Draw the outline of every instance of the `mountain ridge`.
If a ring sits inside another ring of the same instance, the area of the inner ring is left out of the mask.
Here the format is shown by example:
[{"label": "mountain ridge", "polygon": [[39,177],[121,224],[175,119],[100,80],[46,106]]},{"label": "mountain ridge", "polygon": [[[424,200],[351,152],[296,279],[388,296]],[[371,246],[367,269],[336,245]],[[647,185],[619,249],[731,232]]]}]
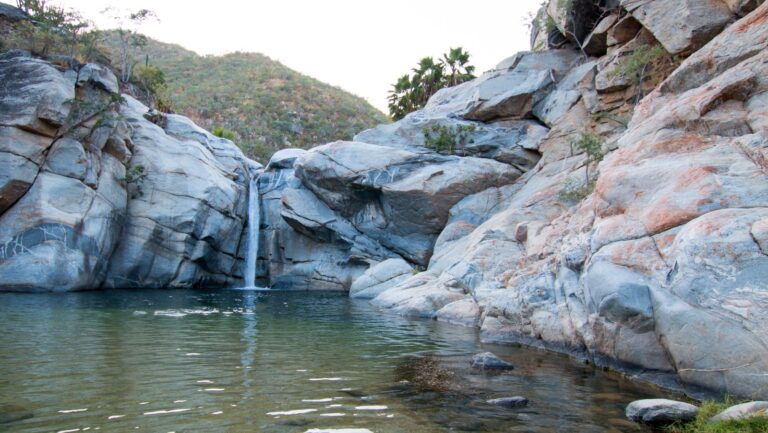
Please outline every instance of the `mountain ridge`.
[{"label": "mountain ridge", "polygon": [[[344,90],[303,74],[288,67],[264,54],[238,51],[221,55],[201,55],[180,45],[147,38],[147,44],[134,55],[140,62],[155,66],[163,71],[174,111],[189,117],[206,129],[222,128],[235,132],[234,140],[249,157],[264,162],[277,150],[287,147],[307,148],[330,141],[349,139],[358,132],[388,121],[387,117],[362,98]],[[116,31],[105,31],[105,47],[114,54],[119,50]]]}]

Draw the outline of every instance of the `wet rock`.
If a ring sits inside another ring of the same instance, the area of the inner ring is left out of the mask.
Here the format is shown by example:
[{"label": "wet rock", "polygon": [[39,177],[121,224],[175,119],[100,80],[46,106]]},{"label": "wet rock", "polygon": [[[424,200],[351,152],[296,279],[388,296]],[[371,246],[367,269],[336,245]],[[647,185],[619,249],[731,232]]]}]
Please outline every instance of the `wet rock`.
[{"label": "wet rock", "polygon": [[676,422],[684,422],[693,420],[696,416],[699,410],[696,406],[686,403],[672,400],[662,399],[648,399],[634,401],[628,405],[625,412],[628,419],[632,421],[648,424],[668,424]]},{"label": "wet rock", "polygon": [[514,366],[510,363],[501,359],[492,353],[490,352],[486,352],[474,355],[471,361],[471,366],[475,368],[486,369],[500,369],[507,370],[514,369]]},{"label": "wet rock", "polygon": [[730,407],[710,418],[711,423],[712,422],[731,420],[737,420],[755,416],[768,416],[768,401],[753,401]]},{"label": "wet rock", "polygon": [[512,397],[506,397],[486,400],[488,404],[496,405],[510,408],[521,407],[526,406],[529,402],[527,398],[520,396],[516,396]]},{"label": "wet rock", "polygon": [[413,270],[412,266],[402,259],[393,258],[384,261],[372,267],[353,283],[350,289],[350,298],[371,299],[386,290],[404,281],[413,274]]}]

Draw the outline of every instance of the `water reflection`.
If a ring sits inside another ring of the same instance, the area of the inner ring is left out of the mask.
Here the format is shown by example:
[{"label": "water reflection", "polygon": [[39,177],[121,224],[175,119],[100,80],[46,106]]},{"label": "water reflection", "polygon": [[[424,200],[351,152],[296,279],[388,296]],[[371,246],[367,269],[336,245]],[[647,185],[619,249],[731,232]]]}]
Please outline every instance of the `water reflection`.
[{"label": "water reflection", "polygon": [[[122,291],[114,292],[38,295],[0,294],[0,421],[5,421],[0,430],[11,432],[44,432],[68,430],[151,431],[249,431],[291,433],[324,428],[367,428],[374,432],[522,431],[529,432],[569,431],[592,432],[640,430],[622,419],[623,406],[634,398],[661,395],[658,391],[593,369],[558,355],[518,348],[480,345],[474,330],[426,321],[413,321],[377,313],[368,304],[332,294],[272,293],[241,291]],[[470,370],[468,358],[479,350],[492,350],[515,364],[515,370],[497,375]],[[525,408],[511,410],[488,405],[486,399],[521,394],[532,402]]]}]

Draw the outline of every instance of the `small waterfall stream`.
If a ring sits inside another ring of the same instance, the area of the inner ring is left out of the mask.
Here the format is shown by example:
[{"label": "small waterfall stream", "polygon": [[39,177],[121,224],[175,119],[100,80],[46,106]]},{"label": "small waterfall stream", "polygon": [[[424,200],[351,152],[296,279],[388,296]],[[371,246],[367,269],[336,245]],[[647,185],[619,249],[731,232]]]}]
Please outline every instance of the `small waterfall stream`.
[{"label": "small waterfall stream", "polygon": [[246,249],[246,265],[244,275],[244,285],[247,287],[255,287],[257,261],[258,257],[260,216],[259,183],[259,176],[254,176],[251,180],[249,187],[248,216],[248,235]]}]

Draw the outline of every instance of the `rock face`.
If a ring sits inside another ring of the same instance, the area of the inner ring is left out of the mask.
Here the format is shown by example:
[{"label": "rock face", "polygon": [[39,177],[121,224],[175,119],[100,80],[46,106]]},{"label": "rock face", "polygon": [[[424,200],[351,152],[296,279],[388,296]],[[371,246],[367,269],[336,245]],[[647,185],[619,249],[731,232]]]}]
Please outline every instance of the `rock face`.
[{"label": "rock face", "polygon": [[240,277],[239,247],[246,207],[247,161],[233,143],[219,139],[193,125],[188,119],[171,115],[162,118],[163,128],[142,117],[149,109],[127,96],[122,104],[115,97],[118,81],[108,68],[90,63],[77,70],[62,70],[20,51],[0,55],[0,162],[3,168],[0,177],[0,290],[45,291],[83,290],[104,287],[184,287],[208,284],[234,284]]},{"label": "rock face", "polygon": [[[475,131],[535,118],[549,130],[534,146],[542,158],[513,182],[493,186],[456,201],[438,225],[444,225],[429,254],[416,254],[379,238],[383,245],[416,264],[429,257],[426,269],[383,291],[371,302],[392,312],[480,327],[484,341],[525,344],[561,352],[699,397],[714,392],[755,397],[768,395],[768,310],[767,211],[767,83],[768,5],[763,4],[738,21],[738,6],[717,2],[624,2],[615,9],[616,19],[589,29],[605,36],[606,54],[599,58],[572,57],[563,50],[517,55],[477,80],[437,93],[424,109],[395,124],[363,133],[357,137],[401,150],[419,149],[418,124],[478,122]],[[327,201],[358,212],[341,186],[343,175],[305,175],[315,186],[334,178]],[[600,165],[590,162],[575,144],[582,140],[598,141],[605,155]],[[668,53],[648,58],[642,70],[631,70],[626,64],[650,52]],[[669,53],[693,53],[678,65]],[[540,71],[550,71],[555,81],[536,80]],[[523,85],[504,74],[528,78]],[[689,30],[666,34],[677,26]],[[391,158],[408,159],[392,150]],[[394,216],[408,211],[392,207]]]}]

